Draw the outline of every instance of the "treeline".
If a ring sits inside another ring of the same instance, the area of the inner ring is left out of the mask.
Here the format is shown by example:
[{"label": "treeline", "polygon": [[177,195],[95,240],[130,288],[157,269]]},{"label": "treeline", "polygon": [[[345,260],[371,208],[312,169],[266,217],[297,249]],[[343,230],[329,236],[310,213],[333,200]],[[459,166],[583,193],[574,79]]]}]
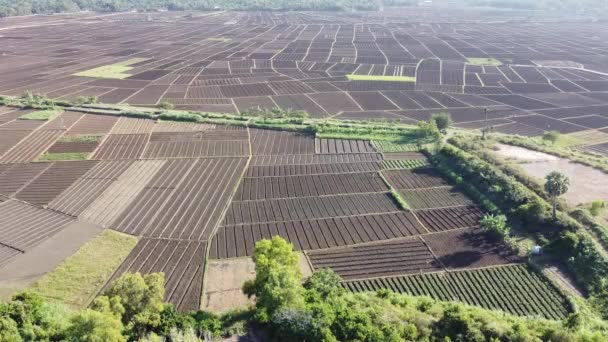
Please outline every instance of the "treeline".
[{"label": "treeline", "polygon": [[16,294],[10,302],[0,303],[0,341],[93,341],[115,342],[138,341],[142,342],[179,341],[198,342],[213,340],[221,336],[245,335],[249,330],[262,334],[268,341],[361,341],[480,341],[604,341],[608,326],[583,306],[562,321],[551,321],[535,318],[523,318],[452,302],[440,302],[427,297],[414,297],[385,290],[369,293],[350,293],[343,288],[340,277],[330,270],[319,270],[302,284],[298,253],[294,252],[293,246],[280,237],[257,242],[253,257],[256,267],[256,278],[243,286],[244,293],[255,297],[255,307],[244,311],[231,311],[220,316],[206,311],[183,313],[177,312],[173,305],[163,302],[164,290],[164,276],[159,273],[142,276],[138,274],[126,274],[118,279],[86,309],[74,312],[65,310],[61,305],[48,303],[34,292]]},{"label": "treeline", "polygon": [[82,11],[111,12],[118,12],[135,10],[140,11],[171,10],[294,10],[345,10],[351,9],[362,10],[373,10],[378,8],[377,2],[370,0],[308,0],[304,1],[288,0],[0,0],[0,17],[40,14],[63,13]]}]

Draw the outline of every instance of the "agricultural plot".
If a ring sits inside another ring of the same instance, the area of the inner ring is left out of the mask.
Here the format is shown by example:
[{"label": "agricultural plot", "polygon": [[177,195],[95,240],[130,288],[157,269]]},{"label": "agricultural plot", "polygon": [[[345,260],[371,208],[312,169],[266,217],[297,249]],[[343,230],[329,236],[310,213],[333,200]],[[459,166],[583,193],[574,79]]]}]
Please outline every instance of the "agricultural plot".
[{"label": "agricultural plot", "polygon": [[444,267],[448,269],[471,268],[483,267],[513,263],[520,262],[519,258],[511,253],[506,246],[499,242],[494,242],[490,240],[480,230],[473,228],[452,230],[423,236],[425,242]]},{"label": "agricultural plot", "polygon": [[[163,101],[173,104],[177,109],[242,114],[252,108],[304,110],[312,117],[357,120],[392,120],[414,124],[439,112],[449,112],[456,126],[477,130],[490,123],[496,132],[535,136],[549,129],[584,137],[583,149],[606,154],[605,140],[608,79],[601,42],[608,40],[604,22],[562,22],[523,12],[501,11],[486,14],[492,24],[472,20],[470,12],[431,13],[425,8],[396,9],[379,13],[218,12],[211,16],[194,16],[185,12],[145,14],[131,13],[83,19],[79,15],[50,25],[43,19],[23,17],[2,24],[2,41],[9,49],[0,66],[0,95],[20,95],[29,90],[52,98],[76,100],[81,96],[96,96],[104,103],[153,106]],[[32,110],[0,109],[0,209],[20,205],[70,220],[79,220],[143,237],[137,248],[114,276],[128,270],[167,271],[167,297],[181,309],[199,308],[207,241],[213,260],[251,255],[255,241],[278,234],[306,253],[314,267],[332,267],[349,280],[410,274],[501,265],[519,262],[476,230],[482,211],[431,168],[416,146],[375,141],[327,139],[298,133],[205,124],[174,123],[85,113],[40,114]],[[514,298],[496,303],[456,293],[453,280],[436,295],[521,314],[540,314],[550,318],[564,317],[544,296],[551,290],[528,291],[539,312],[526,305],[514,307],[507,304],[527,300],[520,288],[505,286],[501,298]],[[0,241],[0,260],[17,258],[26,251]],[[33,223],[24,232],[35,231],[42,239],[61,227],[41,227]],[[411,209],[402,210],[389,190],[395,189]],[[121,25],[126,21],[132,28],[127,39]],[[477,286],[489,288],[493,283],[489,281]],[[456,285],[465,289],[468,280]]]},{"label": "agricultural plot", "polygon": [[220,227],[211,245],[210,256],[215,259],[238,257],[251,255],[256,241],[278,235],[292,243],[297,250],[312,250],[350,245],[369,242],[378,241],[421,234],[426,232],[411,213],[403,212],[367,215],[309,220],[269,223],[237,225]]},{"label": "agricultural plot", "polygon": [[170,240],[142,238],[110,279],[115,279],[125,272],[139,272],[143,274],[158,272],[165,272],[165,300],[172,303],[181,311],[198,310],[200,303],[200,298],[202,291],[202,282],[206,243],[202,241]]},{"label": "agricultural plot", "polygon": [[[605,115],[572,109],[607,106],[608,79],[600,50],[596,49],[597,40],[604,42],[605,22],[563,23],[530,15],[536,26],[521,24],[522,14],[509,11],[486,15],[504,24],[490,37],[482,34],[487,24],[472,20],[479,16],[463,10],[439,32],[410,24],[422,20],[427,23],[445,22],[443,15],[425,8],[409,8],[363,16],[347,13],[283,13],[269,14],[225,12],[192,20],[188,13],[157,14],[140,30],[141,13],[108,17],[98,20],[74,17],[60,23],[39,23],[43,29],[20,25],[27,17],[2,26],[13,49],[0,70],[0,95],[20,95],[27,89],[63,99],[76,99],[80,96],[98,96],[102,102],[152,106],[161,102],[170,102],[180,109],[215,112],[240,113],[253,108],[305,110],[313,117],[349,118],[358,120],[387,119],[414,122],[439,111],[450,113],[458,125],[478,130],[484,123],[483,108],[488,108],[490,119],[496,119],[496,131],[537,136],[550,127],[563,133],[585,131],[605,124]],[[128,50],[124,45],[124,33],[114,24],[133,19],[135,29],[131,32]],[[0,114],[0,128],[15,119],[9,110]],[[90,44],[93,32],[107,32],[102,44]],[[152,44],[149,37],[172,36],[171,41]],[[514,38],[523,35],[535,38],[525,41]],[[196,49],[187,48],[193,40],[199,42]],[[560,117],[553,116],[551,110],[560,110]],[[587,32],[602,32],[597,38]],[[36,123],[20,124],[23,128]],[[74,29],[82,34],[73,36]]]},{"label": "agricultural plot", "polygon": [[465,271],[432,273],[397,277],[391,277],[345,282],[344,286],[351,291],[357,292],[364,291],[375,291],[381,289],[389,289],[399,293],[407,293],[411,295],[422,295],[445,301],[456,300],[472,305],[480,306],[488,309],[499,310],[522,316],[539,316],[544,318],[560,320],[567,316],[570,310],[567,300],[541,275],[523,265],[508,266]]}]

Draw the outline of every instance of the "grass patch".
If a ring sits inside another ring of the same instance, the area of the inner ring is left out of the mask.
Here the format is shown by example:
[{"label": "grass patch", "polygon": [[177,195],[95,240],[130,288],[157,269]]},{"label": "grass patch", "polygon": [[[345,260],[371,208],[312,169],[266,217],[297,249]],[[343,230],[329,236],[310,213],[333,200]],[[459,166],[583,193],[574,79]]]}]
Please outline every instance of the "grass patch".
[{"label": "grass patch", "polygon": [[124,79],[133,75],[127,72],[133,69],[130,65],[142,62],[146,60],[145,58],[135,58],[125,61],[121,62],[103,66],[87,70],[74,74],[74,76],[90,77],[95,78]]},{"label": "grass patch", "polygon": [[400,208],[400,209],[408,211],[410,210],[410,208],[406,201],[405,201],[401,195],[398,191],[391,187],[390,194],[393,198]]},{"label": "grass patch", "polygon": [[383,152],[416,152],[420,150],[416,144],[399,142],[383,140],[372,140],[372,144],[378,151]]},{"label": "grass patch", "polygon": [[65,153],[45,153],[41,155],[38,159],[40,161],[60,161],[83,160],[87,160],[90,153],[88,152],[69,152]]},{"label": "grass patch", "polygon": [[137,238],[129,235],[109,230],[105,230],[94,239],[86,243],[74,254],[66,259],[53,271],[45,275],[32,286],[32,290],[34,290],[51,302],[58,302],[74,309],[84,308],[96,294],[113,272],[124,260],[137,243]]},{"label": "grass patch", "polygon": [[383,160],[381,163],[381,169],[385,170],[392,169],[414,169],[428,166],[429,164],[428,160],[414,159],[410,159],[408,160]]},{"label": "grass patch", "polygon": [[409,76],[394,76],[372,75],[366,75],[348,74],[346,76],[348,80],[355,81],[379,81],[402,82],[415,82],[417,78]]},{"label": "grass patch", "polygon": [[467,64],[483,66],[500,66],[504,63],[494,58],[466,58],[467,60]]},{"label": "grass patch", "polygon": [[103,137],[103,135],[81,135],[75,134],[77,135],[65,135],[61,137],[58,141],[61,142],[68,142],[66,143],[72,142],[76,143],[77,142],[96,142],[100,141]]},{"label": "grass patch", "polygon": [[19,117],[19,119],[26,120],[36,120],[47,121],[51,120],[55,118],[62,113],[63,113],[63,109],[50,109],[48,110],[41,110],[32,112]]}]

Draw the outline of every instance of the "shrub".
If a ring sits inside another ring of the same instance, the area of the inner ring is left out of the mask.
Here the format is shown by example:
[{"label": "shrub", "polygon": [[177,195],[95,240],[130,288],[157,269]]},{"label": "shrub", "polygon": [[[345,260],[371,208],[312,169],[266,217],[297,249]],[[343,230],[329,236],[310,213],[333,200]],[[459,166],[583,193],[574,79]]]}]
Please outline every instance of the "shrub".
[{"label": "shrub", "polygon": [[606,205],[604,201],[602,200],[596,200],[591,203],[591,206],[589,210],[592,215],[597,217],[598,216],[603,212],[606,207]]},{"label": "shrub", "polygon": [[172,103],[165,101],[164,101],[157,104],[157,108],[165,110],[170,110],[174,109],[174,105]]},{"label": "shrub", "polygon": [[555,145],[555,143],[559,140],[560,136],[561,135],[559,131],[557,131],[551,130],[553,131],[545,131],[542,137],[542,139],[543,141],[551,144],[551,145]]}]

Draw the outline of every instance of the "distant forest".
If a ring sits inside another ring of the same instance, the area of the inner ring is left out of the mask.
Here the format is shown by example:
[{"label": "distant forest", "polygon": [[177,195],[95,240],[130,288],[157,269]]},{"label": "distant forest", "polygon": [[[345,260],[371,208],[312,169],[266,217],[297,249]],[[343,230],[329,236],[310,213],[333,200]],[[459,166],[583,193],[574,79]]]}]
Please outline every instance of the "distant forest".
[{"label": "distant forest", "polygon": [[116,12],[136,10],[141,11],[150,11],[162,9],[167,10],[213,10],[217,9],[228,10],[344,10],[348,9],[367,10],[373,10],[379,8],[376,0],[0,0],[0,17],[36,14],[42,14],[72,12],[86,10],[104,12]]}]

